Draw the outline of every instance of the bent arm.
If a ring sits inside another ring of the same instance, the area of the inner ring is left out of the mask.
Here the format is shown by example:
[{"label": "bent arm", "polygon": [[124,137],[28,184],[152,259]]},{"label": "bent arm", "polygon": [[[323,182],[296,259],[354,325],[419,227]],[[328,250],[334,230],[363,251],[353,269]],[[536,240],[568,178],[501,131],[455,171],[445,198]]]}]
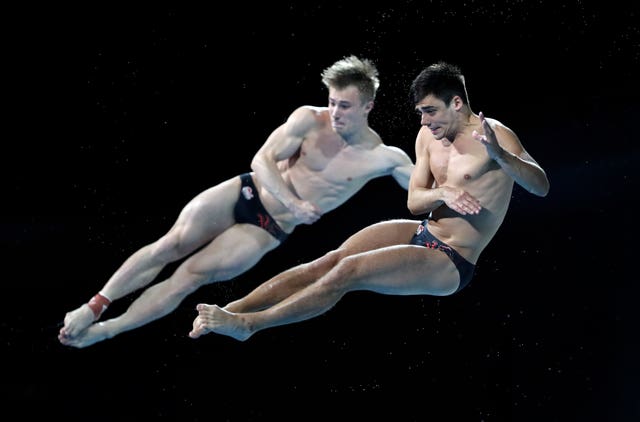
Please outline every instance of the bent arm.
[{"label": "bent arm", "polygon": [[289,117],[285,123],[274,130],[252,160],[251,167],[263,186],[277,199],[288,208],[292,209],[299,198],[293,193],[284,180],[277,162],[291,158],[298,152],[306,134],[313,124],[314,119],[309,110],[302,107],[294,111]]},{"label": "bent arm", "polygon": [[420,130],[416,143],[416,165],[411,177],[407,205],[412,215],[428,214],[443,205],[462,215],[473,214],[478,214],[482,208],[478,200],[473,196],[460,187],[443,185],[441,186],[436,186],[435,178],[430,168],[430,159],[429,155],[428,144],[432,138],[424,127]]},{"label": "bent arm", "polygon": [[522,151],[518,156],[508,151],[503,149],[501,153],[494,159],[508,175],[512,177],[514,181],[532,194],[543,197],[549,192],[550,184],[545,172],[538,164],[526,151]]},{"label": "bent arm", "polygon": [[542,168],[525,150],[520,141],[513,131],[497,122],[494,125],[490,125],[481,112],[480,116],[485,136],[474,133],[474,137],[484,144],[490,157],[519,185],[531,193],[542,197],[546,196],[550,188],[550,184],[546,174]]},{"label": "bent arm", "polygon": [[411,175],[409,183],[407,206],[410,212],[414,215],[419,215],[429,213],[443,204],[443,193],[441,188],[434,188],[435,179],[430,169],[429,160],[429,153],[427,147],[427,141],[423,127],[418,134],[415,145],[416,162]]}]

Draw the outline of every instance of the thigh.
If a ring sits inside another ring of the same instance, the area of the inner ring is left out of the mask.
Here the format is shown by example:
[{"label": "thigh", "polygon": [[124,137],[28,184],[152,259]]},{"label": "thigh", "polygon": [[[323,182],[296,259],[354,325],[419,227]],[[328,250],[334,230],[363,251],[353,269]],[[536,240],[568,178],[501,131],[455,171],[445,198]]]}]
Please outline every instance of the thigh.
[{"label": "thigh", "polygon": [[280,245],[280,242],[263,229],[249,224],[235,224],[212,240],[209,244],[187,259],[183,265],[189,272],[211,275],[215,281],[227,280],[243,273],[258,263],[265,254]]},{"label": "thigh", "polygon": [[234,208],[239,196],[241,183],[240,178],[236,176],[206,190],[194,197],[182,210],[176,222],[171,230],[177,233],[180,237],[180,242],[184,244],[192,243],[197,244],[202,244],[221,234],[235,223]]},{"label": "thigh", "polygon": [[456,268],[446,254],[440,251],[419,246],[406,244],[385,247],[353,255],[347,258],[351,280],[348,290],[367,290],[385,294],[404,295],[424,294],[437,295],[447,295],[453,293],[459,285],[459,276]]},{"label": "thigh", "polygon": [[416,231],[421,221],[416,220],[396,219],[381,222],[368,226],[349,237],[339,248],[346,255],[353,254],[395,245],[408,245],[413,235]]}]

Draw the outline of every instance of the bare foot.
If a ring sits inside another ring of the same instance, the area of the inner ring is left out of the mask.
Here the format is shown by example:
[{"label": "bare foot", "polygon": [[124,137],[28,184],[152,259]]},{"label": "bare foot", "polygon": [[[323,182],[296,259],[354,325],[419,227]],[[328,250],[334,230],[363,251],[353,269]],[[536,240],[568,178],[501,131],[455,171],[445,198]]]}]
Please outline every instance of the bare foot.
[{"label": "bare foot", "polygon": [[253,334],[241,314],[229,312],[221,308],[217,305],[198,304],[196,308],[200,314],[195,319],[193,323],[193,330],[188,334],[192,338],[197,338],[204,334],[211,332],[229,336],[237,340],[242,341],[246,340]]},{"label": "bare foot", "polygon": [[79,348],[83,348],[112,337],[107,327],[104,323],[101,322],[91,325],[79,334],[73,337],[65,337],[59,334],[59,341],[64,345]]},{"label": "bare foot", "polygon": [[58,337],[62,343],[62,339],[72,339],[81,333],[94,322],[95,316],[88,304],[83,304],[82,306],[73,311],[67,313],[64,320],[64,326],[60,329]]}]

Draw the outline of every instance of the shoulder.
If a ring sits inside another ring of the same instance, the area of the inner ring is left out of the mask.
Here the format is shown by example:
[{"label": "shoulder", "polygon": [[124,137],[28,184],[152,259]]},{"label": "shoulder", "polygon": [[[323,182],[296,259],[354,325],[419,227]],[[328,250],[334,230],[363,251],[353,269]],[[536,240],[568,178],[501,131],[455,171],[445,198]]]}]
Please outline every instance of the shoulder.
[{"label": "shoulder", "polygon": [[393,161],[398,164],[407,164],[412,162],[412,161],[408,154],[402,149],[398,147],[381,143],[376,150],[382,155],[387,157]]},{"label": "shoulder", "polygon": [[515,137],[515,132],[505,125],[500,121],[494,118],[485,117],[485,119],[489,124],[499,138],[502,136],[507,137]]},{"label": "shoulder", "polygon": [[523,148],[521,143],[518,137],[513,130],[501,122],[496,119],[490,118],[485,118],[494,132],[497,140],[500,146],[513,153],[517,155],[521,154]]},{"label": "shoulder", "polygon": [[326,122],[328,118],[328,109],[325,107],[319,107],[304,105],[295,109],[289,116],[286,123],[290,131],[297,132],[305,132],[314,128],[323,126]]},{"label": "shoulder", "polygon": [[311,120],[324,119],[328,117],[328,107],[319,107],[307,105],[303,105],[295,109],[290,115],[288,120]]},{"label": "shoulder", "polygon": [[433,139],[433,135],[430,130],[427,126],[422,126],[418,132],[416,139],[416,144],[415,142],[416,149],[423,149],[428,147],[432,143]]},{"label": "shoulder", "polygon": [[374,146],[373,151],[377,154],[391,161],[393,165],[405,165],[413,163],[411,159],[407,153],[402,149],[396,146],[384,143],[380,136],[376,132],[371,129],[372,137]]}]

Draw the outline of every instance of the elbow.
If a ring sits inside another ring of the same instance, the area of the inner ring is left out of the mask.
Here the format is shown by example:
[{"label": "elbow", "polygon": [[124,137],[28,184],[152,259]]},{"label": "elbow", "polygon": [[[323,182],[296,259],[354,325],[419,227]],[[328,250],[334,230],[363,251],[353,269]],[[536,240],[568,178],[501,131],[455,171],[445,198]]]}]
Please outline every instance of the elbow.
[{"label": "elbow", "polygon": [[545,177],[541,184],[536,189],[532,190],[532,193],[540,197],[545,197],[548,195],[550,188],[550,184],[549,180]]},{"label": "elbow", "polygon": [[545,171],[541,169],[541,173],[538,178],[538,182],[536,185],[535,190],[531,192],[540,197],[546,197],[550,190],[550,182]]},{"label": "elbow", "polygon": [[255,156],[252,160],[250,164],[250,167],[252,171],[256,172],[263,168],[264,167],[263,162],[263,161],[260,156]]},{"label": "elbow", "polygon": [[550,188],[550,186],[548,182],[547,184],[545,184],[543,188],[542,188],[538,194],[541,197],[545,197],[548,195]]},{"label": "elbow", "polygon": [[417,207],[415,203],[415,202],[410,199],[407,202],[407,207],[409,211],[412,215],[421,215],[423,212],[423,210]]},{"label": "elbow", "polygon": [[415,195],[410,191],[407,201],[407,207],[409,211],[412,215],[418,216],[423,215],[432,211],[437,205],[437,203],[431,202],[426,203],[426,198],[420,196],[419,194]]},{"label": "elbow", "polygon": [[527,188],[528,192],[539,197],[545,197],[549,194],[550,187],[549,183],[545,183],[545,184],[539,186],[535,186],[528,189]]},{"label": "elbow", "polygon": [[548,194],[550,189],[549,185],[546,185],[545,187],[534,193],[535,194],[540,197],[546,197]]}]

